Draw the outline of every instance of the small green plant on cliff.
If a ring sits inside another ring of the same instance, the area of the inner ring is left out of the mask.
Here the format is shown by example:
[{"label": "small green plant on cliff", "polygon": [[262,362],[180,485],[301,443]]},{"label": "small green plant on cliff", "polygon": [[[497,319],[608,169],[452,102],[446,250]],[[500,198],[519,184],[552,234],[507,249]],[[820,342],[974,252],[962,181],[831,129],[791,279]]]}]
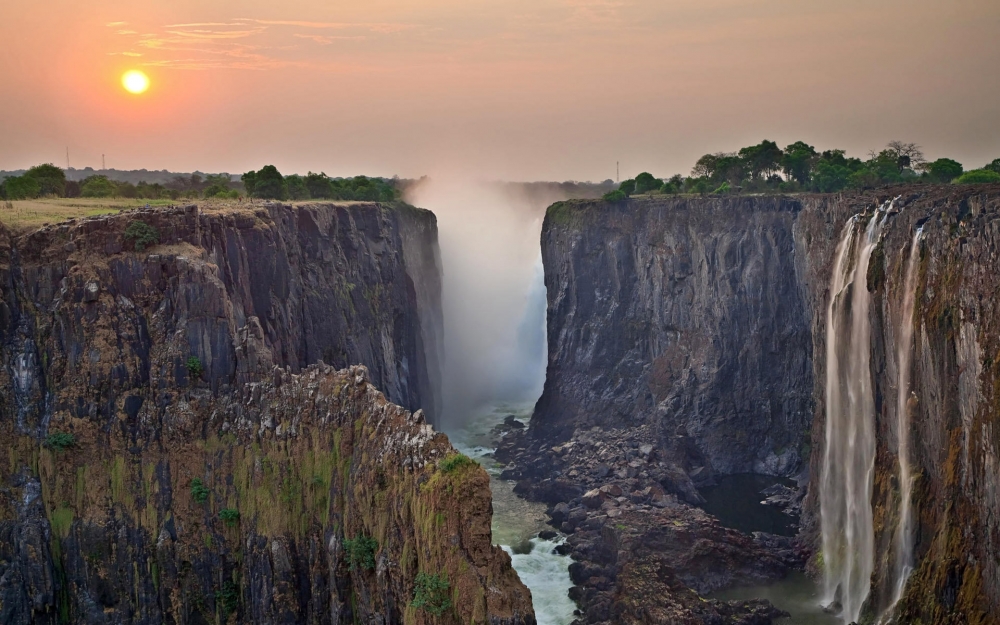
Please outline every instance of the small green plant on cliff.
[{"label": "small green plant on cliff", "polygon": [[204,370],[202,363],[199,358],[192,356],[186,360],[186,366],[190,379],[199,379],[201,376]]},{"label": "small green plant on cliff", "polygon": [[224,522],[227,527],[235,527],[240,519],[240,515],[239,511],[233,508],[224,508],[219,512],[219,516]]},{"label": "small green plant on cliff", "polygon": [[124,239],[133,243],[135,251],[141,252],[148,246],[156,245],[159,241],[159,234],[156,228],[140,220],[136,220],[129,223],[124,233]]},{"label": "small green plant on cliff", "polygon": [[422,609],[435,616],[440,616],[452,607],[450,596],[450,585],[446,576],[437,574],[419,573],[415,580],[414,598],[410,605],[415,608]]},{"label": "small green plant on cliff", "polygon": [[209,496],[210,492],[201,479],[196,477],[192,479],[190,489],[191,487],[191,494],[194,501],[199,504],[206,502]]},{"label": "small green plant on cliff", "polygon": [[228,615],[236,613],[239,607],[241,598],[241,592],[239,587],[234,581],[226,581],[221,590],[216,591],[216,600],[219,604],[222,610],[223,616],[223,620],[227,620]]},{"label": "small green plant on cliff", "polygon": [[345,538],[344,543],[344,547],[350,570],[362,569],[363,570],[373,570],[375,567],[375,554],[378,548],[378,543],[374,538],[362,535],[360,535],[352,539]]},{"label": "small green plant on cliff", "polygon": [[476,463],[465,455],[458,453],[454,453],[444,458],[438,463],[438,467],[445,473],[451,473],[464,467],[473,465]]},{"label": "small green plant on cliff", "polygon": [[63,451],[75,445],[75,437],[73,434],[64,432],[55,432],[48,435],[45,440],[45,446],[56,451]]}]

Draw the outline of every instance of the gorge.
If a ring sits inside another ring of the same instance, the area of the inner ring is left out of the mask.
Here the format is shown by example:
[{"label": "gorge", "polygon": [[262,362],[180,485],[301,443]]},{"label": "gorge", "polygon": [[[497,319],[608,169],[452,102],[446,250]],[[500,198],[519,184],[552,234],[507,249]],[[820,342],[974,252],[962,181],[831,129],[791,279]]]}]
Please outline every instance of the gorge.
[{"label": "gorge", "polygon": [[[256,203],[136,210],[22,231],[0,230],[1,330],[4,393],[0,398],[0,622],[529,623],[565,622],[564,565],[578,623],[784,623],[780,599],[705,597],[714,591],[815,577],[823,603],[842,623],[994,623],[1000,604],[1000,507],[996,423],[1000,408],[1000,318],[995,303],[1000,235],[1000,186],[921,185],[842,194],[667,196],[555,201],[549,196],[522,197],[516,215],[501,196],[464,211],[477,198],[446,187],[422,189],[411,199],[446,217],[400,203]],[[773,480],[760,496],[797,519],[792,536],[727,526],[701,508],[712,487],[753,489],[762,475]],[[531,594],[514,571],[531,557],[554,587]],[[125,233],[138,220],[157,229],[158,243],[142,250]]]}]

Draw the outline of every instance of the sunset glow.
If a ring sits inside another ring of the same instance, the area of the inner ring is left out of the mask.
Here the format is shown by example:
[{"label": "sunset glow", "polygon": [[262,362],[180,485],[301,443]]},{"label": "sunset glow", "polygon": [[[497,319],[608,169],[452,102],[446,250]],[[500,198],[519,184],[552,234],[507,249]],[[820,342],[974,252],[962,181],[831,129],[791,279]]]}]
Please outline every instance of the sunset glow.
[{"label": "sunset glow", "polygon": [[132,70],[125,73],[122,77],[122,85],[127,91],[133,94],[141,94],[148,90],[150,83],[149,79],[143,72],[136,70]]}]

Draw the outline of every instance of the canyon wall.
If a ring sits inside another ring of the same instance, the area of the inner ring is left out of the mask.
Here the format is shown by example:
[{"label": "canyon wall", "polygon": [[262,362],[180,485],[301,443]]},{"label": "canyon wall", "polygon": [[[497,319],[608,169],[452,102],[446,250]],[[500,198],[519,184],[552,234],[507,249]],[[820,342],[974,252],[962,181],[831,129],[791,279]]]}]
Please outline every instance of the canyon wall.
[{"label": "canyon wall", "polygon": [[[0,229],[0,386],[0,441],[0,623],[207,623],[211,622],[310,623],[534,623],[529,594],[510,567],[509,557],[491,544],[488,477],[482,469],[457,461],[446,437],[433,431],[420,408],[433,411],[440,301],[434,215],[405,205],[352,204],[292,206],[269,204],[199,210],[196,206],[128,212],[112,217],[81,219],[21,234]],[[139,251],[127,231],[139,221],[157,228],[160,243]]]},{"label": "canyon wall", "polygon": [[[511,440],[512,477],[522,479],[526,494],[552,502],[576,502],[583,490],[614,482],[627,492],[654,477],[669,492],[696,503],[692,488],[725,473],[752,472],[799,477],[809,488],[801,523],[803,540],[818,551],[821,462],[825,450],[826,320],[836,245],[849,218],[897,197],[865,280],[871,295],[871,370],[876,447],[872,501],[876,567],[862,617],[872,620],[890,608],[895,582],[892,577],[900,503],[896,352],[904,269],[916,225],[924,226],[914,317],[910,450],[914,476],[915,568],[897,608],[905,622],[990,622],[1000,605],[997,438],[1000,385],[1000,313],[995,309],[1000,192],[999,187],[918,186],[843,195],[706,198],[646,198],[617,203],[578,201],[556,203],[548,211],[541,235],[548,293],[549,360],[545,387],[525,439]],[[822,553],[813,560],[822,569]]]}]

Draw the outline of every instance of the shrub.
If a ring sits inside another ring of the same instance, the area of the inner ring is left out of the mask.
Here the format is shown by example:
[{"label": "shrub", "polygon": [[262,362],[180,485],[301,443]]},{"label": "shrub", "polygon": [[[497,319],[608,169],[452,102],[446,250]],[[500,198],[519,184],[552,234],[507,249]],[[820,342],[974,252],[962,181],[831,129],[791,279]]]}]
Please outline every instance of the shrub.
[{"label": "shrub", "polygon": [[437,574],[419,573],[415,580],[414,598],[411,603],[412,607],[424,610],[435,616],[440,616],[452,607],[450,596],[450,586],[446,576]]},{"label": "shrub", "polygon": [[463,454],[455,453],[444,458],[438,462],[438,468],[447,473],[453,472],[463,467],[476,464],[473,460]]},{"label": "shrub", "polygon": [[353,539],[344,539],[344,547],[350,570],[362,569],[365,570],[373,570],[375,567],[375,554],[378,548],[378,542],[373,538],[361,535]]},{"label": "shrub", "polygon": [[961,184],[971,184],[994,183],[1000,182],[1000,173],[984,169],[968,171],[956,179],[954,183]]},{"label": "shrub", "polygon": [[21,200],[34,198],[41,194],[41,186],[37,181],[29,176],[26,175],[17,177],[10,177],[3,181],[4,194],[5,198],[11,200]]},{"label": "shrub", "polygon": [[927,165],[926,169],[932,178],[941,182],[950,182],[963,174],[963,166],[956,161],[946,158],[941,158]]},{"label": "shrub", "polygon": [[194,501],[199,504],[206,502],[209,496],[210,492],[203,482],[200,478],[194,478],[191,482],[191,494]]},{"label": "shrub", "polygon": [[723,182],[720,186],[713,191],[714,194],[725,194],[730,192],[731,188],[728,182]]},{"label": "shrub", "polygon": [[132,241],[136,252],[142,252],[147,246],[154,245],[159,242],[159,235],[157,229],[150,225],[140,220],[136,220],[129,223],[125,230],[124,237],[125,241]]},{"label": "shrub", "polygon": [[55,432],[48,435],[45,440],[45,446],[56,451],[63,451],[68,448],[75,446],[75,437],[73,434],[64,432]]},{"label": "shrub", "polygon": [[602,199],[609,202],[620,202],[626,200],[627,198],[626,194],[620,190],[613,190],[603,195]]},{"label": "shrub", "polygon": [[194,356],[190,356],[185,363],[190,378],[195,379],[199,379],[203,373],[204,369],[200,359]]},{"label": "shrub", "polygon": [[224,522],[227,527],[235,527],[240,518],[240,514],[238,510],[231,508],[225,508],[220,511],[219,516]]},{"label": "shrub", "polygon": [[241,598],[241,594],[239,586],[234,581],[226,581],[223,585],[222,589],[216,592],[216,599],[221,606],[224,617],[234,613],[238,610]]},{"label": "shrub", "polygon": [[627,196],[632,195],[636,190],[636,181],[633,179],[629,179],[622,182],[619,187],[619,190]]}]

